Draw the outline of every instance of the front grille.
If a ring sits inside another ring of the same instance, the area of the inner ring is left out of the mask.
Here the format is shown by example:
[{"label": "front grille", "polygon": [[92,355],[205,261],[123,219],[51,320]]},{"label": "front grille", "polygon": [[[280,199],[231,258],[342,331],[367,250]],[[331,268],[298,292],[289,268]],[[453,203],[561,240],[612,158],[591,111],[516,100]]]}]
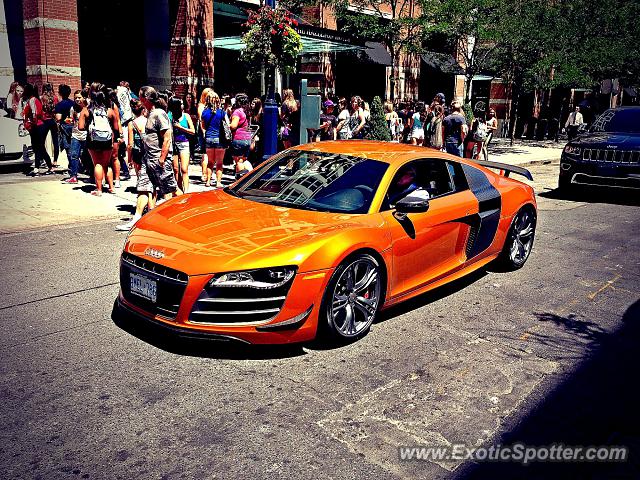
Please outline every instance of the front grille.
[{"label": "front grille", "polygon": [[640,150],[634,151],[628,151],[608,149],[584,149],[582,157],[583,161],[592,162],[601,162],[623,164],[640,164]]},{"label": "front grille", "polygon": [[275,288],[261,289],[245,287],[221,287],[207,285],[194,305],[189,321],[193,323],[206,324],[230,324],[264,322],[273,318],[280,312],[295,276],[291,280],[282,286]]},{"label": "front grille", "polygon": [[[184,273],[149,261],[125,252],[121,257],[120,272],[120,283],[122,294],[126,300],[150,313],[171,319],[175,319],[179,309],[182,298],[188,282],[188,276]],[[131,291],[131,274],[137,274],[156,282],[157,290],[156,301],[149,300]]]}]

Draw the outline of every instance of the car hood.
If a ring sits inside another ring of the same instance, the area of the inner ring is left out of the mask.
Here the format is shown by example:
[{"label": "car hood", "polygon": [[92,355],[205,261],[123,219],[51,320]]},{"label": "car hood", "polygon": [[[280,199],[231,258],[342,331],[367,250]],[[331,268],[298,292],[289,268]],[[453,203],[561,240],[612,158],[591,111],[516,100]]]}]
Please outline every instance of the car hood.
[{"label": "car hood", "polygon": [[630,133],[598,132],[587,133],[574,140],[571,144],[585,148],[600,148],[604,149],[608,148],[627,149],[640,149],[640,134]]},{"label": "car hood", "polygon": [[125,245],[125,251],[189,274],[194,275],[278,265],[300,265],[321,245],[330,240],[333,233],[367,222],[368,215],[350,215],[312,211],[269,205],[238,198],[219,190],[209,192],[184,195],[173,199],[155,209],[140,220],[130,234]]}]

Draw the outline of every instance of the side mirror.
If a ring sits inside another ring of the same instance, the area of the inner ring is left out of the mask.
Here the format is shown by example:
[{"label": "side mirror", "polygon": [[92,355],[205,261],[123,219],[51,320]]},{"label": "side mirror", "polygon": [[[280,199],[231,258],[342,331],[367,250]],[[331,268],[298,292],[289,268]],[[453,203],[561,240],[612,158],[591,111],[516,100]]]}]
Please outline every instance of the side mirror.
[{"label": "side mirror", "polygon": [[418,213],[423,213],[428,211],[429,207],[429,199],[421,196],[411,194],[396,203],[395,208],[396,212],[401,214]]}]

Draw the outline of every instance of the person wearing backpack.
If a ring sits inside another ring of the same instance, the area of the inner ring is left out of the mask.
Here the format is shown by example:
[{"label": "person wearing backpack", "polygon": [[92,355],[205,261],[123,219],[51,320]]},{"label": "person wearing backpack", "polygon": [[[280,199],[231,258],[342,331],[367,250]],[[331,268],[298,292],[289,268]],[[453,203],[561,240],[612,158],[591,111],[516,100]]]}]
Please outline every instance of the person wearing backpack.
[{"label": "person wearing backpack", "polygon": [[201,124],[205,133],[205,142],[208,161],[205,186],[209,187],[211,183],[212,172],[215,167],[217,188],[222,188],[222,184],[223,162],[226,149],[231,141],[231,133],[228,118],[222,106],[222,102],[217,92],[211,91],[205,100],[205,107],[202,112],[201,117]]},{"label": "person wearing backpack", "polygon": [[465,149],[465,158],[474,159],[478,159],[481,152],[483,143],[487,140],[488,135],[488,131],[483,112],[476,112],[474,116],[475,116]]},{"label": "person wearing backpack", "polygon": [[47,131],[47,127],[44,123],[43,116],[42,104],[38,96],[37,88],[32,84],[27,83],[24,88],[23,97],[25,104],[22,116],[25,128],[30,133],[32,148],[34,152],[35,160],[33,171],[28,175],[33,176],[38,176],[41,163],[44,159],[48,168],[44,175],[49,175],[54,173],[51,159],[45,148],[45,142]]},{"label": "person wearing backpack", "polygon": [[112,157],[114,139],[120,136],[118,119],[111,105],[111,101],[105,86],[99,83],[92,83],[90,90],[90,107],[81,113],[79,120],[79,130],[87,130],[87,148],[94,164],[94,176],[96,188],[91,194],[95,196],[101,196],[104,177],[107,177],[109,193],[114,193],[113,174],[109,169]]}]

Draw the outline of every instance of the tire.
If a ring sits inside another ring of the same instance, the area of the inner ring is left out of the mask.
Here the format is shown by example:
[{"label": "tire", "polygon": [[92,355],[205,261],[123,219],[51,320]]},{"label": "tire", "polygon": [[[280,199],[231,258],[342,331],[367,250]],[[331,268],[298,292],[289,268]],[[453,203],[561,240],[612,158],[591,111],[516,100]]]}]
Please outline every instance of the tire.
[{"label": "tire", "polygon": [[318,329],[319,337],[334,343],[342,343],[359,339],[368,332],[376,316],[383,301],[384,273],[379,261],[371,255],[362,253],[348,258],[335,270],[328,284],[323,297],[320,313]]},{"label": "tire", "polygon": [[559,176],[558,181],[558,189],[564,193],[571,193],[574,189],[574,187],[569,176]]},{"label": "tire", "polygon": [[535,210],[529,206],[525,206],[519,210],[513,219],[502,250],[497,260],[498,265],[502,267],[504,270],[511,271],[522,268],[526,262],[531,252],[534,240],[537,220]]}]

